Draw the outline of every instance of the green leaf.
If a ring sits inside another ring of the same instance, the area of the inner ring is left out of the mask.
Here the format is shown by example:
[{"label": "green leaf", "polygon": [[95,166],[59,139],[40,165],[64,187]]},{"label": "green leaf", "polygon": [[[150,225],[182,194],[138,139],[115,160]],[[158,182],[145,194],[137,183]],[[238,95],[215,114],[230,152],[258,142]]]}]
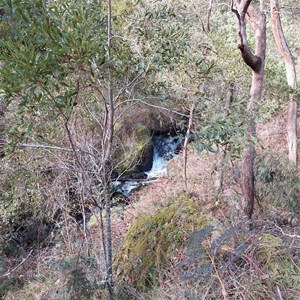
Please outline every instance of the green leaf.
[{"label": "green leaf", "polygon": [[32,131],[33,127],[33,123],[30,123],[28,126],[27,131],[30,132]]}]

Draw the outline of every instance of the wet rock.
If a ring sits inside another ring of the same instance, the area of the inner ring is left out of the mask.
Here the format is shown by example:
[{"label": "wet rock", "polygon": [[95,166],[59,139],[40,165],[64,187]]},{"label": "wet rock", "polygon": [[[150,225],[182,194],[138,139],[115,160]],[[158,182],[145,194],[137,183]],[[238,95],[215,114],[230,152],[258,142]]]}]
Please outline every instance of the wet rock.
[{"label": "wet rock", "polygon": [[152,168],[153,162],[154,148],[152,142],[151,144],[144,148],[140,157],[140,159],[136,166],[139,171],[142,172],[146,172],[150,170]]}]

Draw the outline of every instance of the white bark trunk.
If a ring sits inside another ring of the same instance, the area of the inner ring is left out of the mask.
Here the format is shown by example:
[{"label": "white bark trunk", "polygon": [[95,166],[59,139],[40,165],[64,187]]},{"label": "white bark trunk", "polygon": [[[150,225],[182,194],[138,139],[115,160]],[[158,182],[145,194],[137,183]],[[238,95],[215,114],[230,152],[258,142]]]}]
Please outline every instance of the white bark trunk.
[{"label": "white bark trunk", "polygon": [[[270,0],[273,33],[279,50],[285,62],[287,82],[291,88],[297,88],[297,81],[295,65],[289,48],[287,42],[285,38],[281,24],[279,8],[279,0]],[[287,120],[287,129],[288,151],[288,156],[291,163],[297,166],[297,105],[298,105],[296,97],[291,93],[289,97],[288,113]]]}]

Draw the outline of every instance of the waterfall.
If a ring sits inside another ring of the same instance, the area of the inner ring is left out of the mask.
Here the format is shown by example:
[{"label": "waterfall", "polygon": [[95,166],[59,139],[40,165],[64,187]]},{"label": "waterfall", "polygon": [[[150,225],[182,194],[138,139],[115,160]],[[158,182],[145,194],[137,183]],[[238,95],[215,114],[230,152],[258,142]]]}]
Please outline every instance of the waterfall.
[{"label": "waterfall", "polygon": [[162,135],[158,135],[153,137],[154,152],[153,157],[153,162],[152,167],[150,171],[146,172],[148,178],[156,177],[160,177],[167,176],[167,165],[169,160],[175,157],[178,153],[180,149],[183,142],[184,138],[183,136],[177,136],[179,135],[173,136],[170,135],[166,136]]},{"label": "waterfall", "polygon": [[152,167],[149,171],[145,172],[147,179],[134,181],[130,180],[126,181],[114,181],[113,184],[116,192],[128,197],[132,191],[137,189],[147,184],[151,183],[155,181],[160,177],[167,176],[167,167],[168,161],[176,156],[179,152],[183,143],[184,139],[184,135],[154,135],[152,139],[153,145],[153,160]]}]

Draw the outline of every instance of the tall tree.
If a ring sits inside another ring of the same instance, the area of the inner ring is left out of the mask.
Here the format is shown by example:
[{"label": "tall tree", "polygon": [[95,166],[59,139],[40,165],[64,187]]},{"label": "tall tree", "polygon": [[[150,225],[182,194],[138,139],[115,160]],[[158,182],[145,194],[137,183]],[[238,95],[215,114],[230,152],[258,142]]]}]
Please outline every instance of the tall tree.
[{"label": "tall tree", "polygon": [[108,72],[108,76],[107,105],[105,102],[106,110],[106,114],[103,128],[102,147],[102,162],[100,170],[102,180],[104,201],[105,201],[106,215],[106,245],[107,249],[106,254],[106,279],[108,288],[110,295],[110,299],[114,299],[114,294],[112,286],[113,279],[112,264],[112,247],[111,224],[111,203],[112,195],[111,191],[112,157],[112,147],[114,135],[114,114],[115,116],[114,107],[113,80],[112,67],[111,65],[113,57],[112,52],[112,15],[111,0],[107,0],[108,7],[107,22],[107,56],[109,65]]},{"label": "tall tree", "polygon": [[[4,100],[2,98],[0,94],[0,158],[4,156],[4,152],[3,147],[4,139],[2,138],[2,134],[5,128],[4,114],[6,105],[5,104]],[[2,66],[1,60],[0,63],[0,70]]]},{"label": "tall tree", "polygon": [[[252,0],[235,0],[235,8],[232,0],[232,10],[236,15],[238,19],[238,47],[244,61],[252,70],[252,78],[250,96],[247,109],[248,109],[247,132],[248,144],[243,154],[241,176],[241,187],[243,196],[242,203],[242,207],[245,214],[248,218],[252,217],[254,205],[254,195],[255,191],[254,182],[254,171],[255,143],[253,138],[256,134],[256,125],[255,116],[258,107],[257,103],[261,100],[262,96],[264,77],[264,70],[266,46],[266,19],[261,6],[258,8],[251,5]],[[246,17],[250,22],[254,32],[255,42],[255,52],[251,50],[247,40],[246,27],[247,22]]]},{"label": "tall tree", "polygon": [[[130,45],[121,38],[112,35],[112,14],[111,1],[107,0],[107,4],[100,7],[85,1],[77,1],[55,6],[40,0],[28,1],[7,4],[7,15],[4,23],[12,31],[0,43],[0,60],[3,60],[3,66],[0,70],[1,86],[7,106],[12,110],[17,110],[24,120],[19,124],[14,119],[12,126],[25,132],[18,140],[14,130],[9,136],[11,140],[15,139],[22,148],[50,149],[69,152],[72,165],[68,171],[68,176],[74,176],[83,199],[90,202],[106,212],[101,229],[102,244],[100,264],[103,256],[105,263],[104,281],[110,292],[110,299],[114,298],[113,288],[111,220],[110,216],[111,202],[113,191],[111,175],[118,162],[114,155],[114,124],[123,114],[132,95],[124,96],[129,89],[134,96],[134,86],[145,71],[144,64],[138,62],[130,51]],[[52,122],[56,121],[55,133],[49,139],[45,130],[39,138],[39,127]],[[82,131],[87,133],[89,141],[81,142]],[[65,138],[59,142],[56,134],[60,130]],[[29,144],[20,143],[26,139],[33,142]],[[34,119],[34,125],[28,124],[28,120]],[[46,145],[37,144],[42,139]],[[0,103],[0,122],[1,120],[1,101]],[[113,28],[117,33],[117,25]],[[61,146],[54,146],[58,142]],[[96,140],[94,139],[94,127]]]},{"label": "tall tree", "polygon": [[[282,29],[280,14],[279,9],[279,0],[270,0],[271,15],[272,19],[272,24],[273,32],[277,46],[285,62],[287,82],[290,88],[293,89],[297,88],[297,80],[296,73],[295,64],[293,60],[292,55]],[[295,95],[291,89],[289,97],[288,113],[287,118],[287,127],[288,149],[288,154],[290,162],[297,166],[297,100]]]}]

